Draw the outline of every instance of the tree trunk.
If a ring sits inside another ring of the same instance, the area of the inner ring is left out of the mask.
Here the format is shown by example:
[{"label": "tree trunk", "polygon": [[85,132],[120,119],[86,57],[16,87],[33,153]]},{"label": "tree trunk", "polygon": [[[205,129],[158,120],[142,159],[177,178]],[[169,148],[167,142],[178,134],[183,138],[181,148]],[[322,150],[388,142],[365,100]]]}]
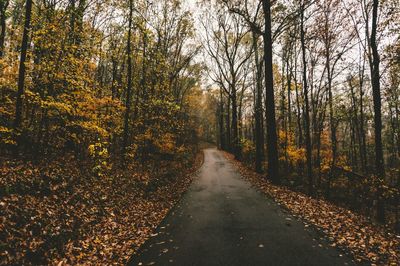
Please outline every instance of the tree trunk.
[{"label": "tree trunk", "polygon": [[229,152],[230,151],[231,153],[232,149],[231,143],[232,145],[231,138],[231,123],[230,119],[231,115],[231,96],[230,98],[228,94],[227,100],[228,99],[227,105],[226,124],[226,144]]},{"label": "tree trunk", "polygon": [[329,192],[330,181],[333,177],[333,170],[335,166],[336,163],[337,147],[336,128],[334,116],[333,102],[332,85],[331,69],[330,62],[330,58],[329,47],[327,47],[326,56],[326,65],[328,80],[328,95],[329,115],[330,131],[331,143],[332,161],[330,167],[328,186],[328,190]]},{"label": "tree trunk", "polygon": [[1,26],[0,35],[0,57],[1,59],[4,55],[5,44],[6,28],[6,12],[9,2],[9,0],[0,0],[0,28]]},{"label": "tree trunk", "polygon": [[[294,77],[295,87],[296,101],[296,105],[297,113],[296,111],[297,116],[298,140],[298,146],[300,149],[303,145],[303,138],[302,123],[301,119],[302,117],[300,99],[300,95],[298,85],[297,73],[298,67],[296,58],[295,57],[294,68]],[[295,48],[294,55],[296,55],[296,45]]]},{"label": "tree trunk", "polygon": [[307,72],[306,50],[305,43],[305,39],[304,20],[305,4],[303,0],[301,7],[301,45],[302,51],[303,73],[303,87],[305,107],[304,117],[305,119],[305,136],[307,168],[308,186],[309,193],[312,197],[314,192],[313,189],[312,163],[312,148],[310,132],[310,113],[309,115],[310,110],[308,96]]},{"label": "tree trunk", "polygon": [[[350,92],[351,93],[352,113],[354,121],[354,128],[355,132],[354,133],[356,137],[357,141],[358,149],[358,154],[356,149],[355,151],[356,155],[356,156],[360,155],[361,169],[362,167],[362,153],[361,151],[362,141],[359,128],[360,126],[358,114],[359,114],[357,104],[357,100],[354,89],[353,85],[350,80],[349,84]],[[358,159],[357,162],[357,170],[359,170],[358,167]]]},{"label": "tree trunk", "polygon": [[238,118],[237,97],[236,88],[232,88],[231,98],[232,112],[232,138],[233,152],[235,156],[235,159],[239,159],[240,157],[239,145],[238,130]]},{"label": "tree trunk", "polygon": [[[378,10],[379,0],[373,0],[373,8],[372,21],[370,42],[372,54],[371,76],[373,95],[375,141],[375,173],[379,181],[379,183],[384,182],[385,178],[384,160],[383,156],[382,133],[381,101],[380,82],[380,68],[379,70],[380,60],[377,44],[376,38],[377,28]],[[377,194],[377,220],[383,223],[385,220],[384,204],[381,185],[378,183]]]},{"label": "tree trunk", "polygon": [[30,31],[31,23],[32,4],[32,0],[26,0],[25,20],[21,48],[21,52],[19,68],[18,85],[17,93],[16,98],[16,104],[15,119],[14,124],[15,128],[19,128],[21,126],[22,114],[22,100],[24,92],[25,75],[26,69],[25,63],[28,47],[28,40]]},{"label": "tree trunk", "polygon": [[268,172],[267,174],[273,183],[278,184],[280,183],[279,168],[278,154],[277,139],[276,124],[275,115],[275,101],[274,97],[273,76],[272,51],[272,43],[271,20],[271,5],[270,0],[263,0],[263,7],[265,23],[264,44],[265,75],[266,97],[266,116],[267,138],[268,162]]},{"label": "tree trunk", "polygon": [[288,119],[287,128],[288,132],[291,132],[292,117],[291,96],[291,91],[292,75],[293,67],[291,57],[292,50],[292,46],[290,44],[287,60],[288,60],[287,63],[286,73],[287,77],[287,95],[288,101],[287,105],[288,111],[288,115],[287,113]]},{"label": "tree trunk", "polygon": [[220,149],[224,150],[226,149],[225,142],[224,124],[224,109],[223,98],[222,89],[220,89],[220,100],[219,117],[219,130],[220,136],[219,134],[220,140]]},{"label": "tree trunk", "polygon": [[364,58],[363,65],[361,71],[359,71],[359,87],[360,107],[360,128],[361,144],[362,144],[360,148],[361,152],[361,157],[363,172],[365,174],[368,172],[367,161],[366,136],[365,132],[364,105],[363,99],[364,97],[364,92],[363,90],[364,80],[365,60]]},{"label": "tree trunk", "polygon": [[125,109],[124,123],[123,146],[122,145],[123,156],[125,155],[128,142],[129,120],[131,104],[130,103],[131,99],[132,83],[132,72],[131,39],[132,31],[133,9],[133,0],[129,0],[129,19],[127,47],[127,63],[128,67],[127,72],[127,89],[125,105],[126,111]]},{"label": "tree trunk", "polygon": [[262,162],[264,154],[264,140],[262,124],[263,115],[262,114],[262,96],[261,72],[259,59],[258,44],[257,42],[258,40],[256,33],[252,32],[253,42],[253,48],[255,53],[254,58],[255,56],[256,72],[256,89],[255,98],[256,96],[255,105],[255,145],[256,150],[255,167],[257,172],[260,173],[262,172]]}]

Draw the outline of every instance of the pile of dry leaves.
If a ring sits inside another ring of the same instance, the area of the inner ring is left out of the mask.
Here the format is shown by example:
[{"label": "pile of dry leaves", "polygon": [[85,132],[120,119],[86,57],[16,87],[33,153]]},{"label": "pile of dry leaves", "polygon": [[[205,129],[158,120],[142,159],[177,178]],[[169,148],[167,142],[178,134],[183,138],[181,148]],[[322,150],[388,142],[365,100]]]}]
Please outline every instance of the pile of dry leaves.
[{"label": "pile of dry leaves", "polygon": [[190,184],[194,169],[198,168],[202,160],[202,154],[200,153],[185,165],[177,162],[169,162],[163,167],[159,167],[157,175],[164,169],[163,181],[158,186],[142,181],[160,178],[152,173],[139,173],[131,169],[114,173],[108,178],[97,178],[79,169],[88,169],[84,165],[80,165],[74,160],[70,158],[35,165],[13,161],[3,161],[0,167],[0,265],[7,265],[84,264],[119,265],[124,264],[137,249],[151,234],[153,230],[161,221],[169,210],[177,201]]},{"label": "pile of dry leaves", "polygon": [[293,215],[302,219],[307,223],[314,225],[328,237],[332,246],[348,251],[354,258],[357,262],[367,262],[378,265],[398,265],[400,258],[400,236],[397,236],[387,228],[375,224],[365,217],[354,213],[346,209],[337,206],[322,199],[315,199],[301,193],[293,191],[285,187],[272,185],[263,175],[258,174],[250,169],[240,162],[236,161],[231,154],[225,153],[227,158],[231,160],[237,167],[243,177],[250,181],[253,185],[271,197],[279,204],[288,209]]}]

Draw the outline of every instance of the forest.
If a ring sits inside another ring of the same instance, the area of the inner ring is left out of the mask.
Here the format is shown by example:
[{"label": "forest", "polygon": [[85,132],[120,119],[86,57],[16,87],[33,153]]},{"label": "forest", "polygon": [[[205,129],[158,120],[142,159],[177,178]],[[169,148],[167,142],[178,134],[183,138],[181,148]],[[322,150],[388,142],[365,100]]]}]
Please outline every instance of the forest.
[{"label": "forest", "polygon": [[400,2],[396,0],[0,0],[0,265],[116,265],[127,264],[176,206],[188,194],[210,159],[210,151],[218,150],[252,186],[326,236],[331,247],[342,250],[353,262],[371,265],[398,265],[400,257]]}]

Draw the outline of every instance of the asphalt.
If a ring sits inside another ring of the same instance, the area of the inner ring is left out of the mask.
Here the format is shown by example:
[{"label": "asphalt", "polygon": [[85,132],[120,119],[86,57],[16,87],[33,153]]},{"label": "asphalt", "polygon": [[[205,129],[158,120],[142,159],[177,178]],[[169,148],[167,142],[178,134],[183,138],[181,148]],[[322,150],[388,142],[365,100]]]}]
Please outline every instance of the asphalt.
[{"label": "asphalt", "polygon": [[128,265],[182,265],[186,266],[195,265],[303,265],[307,266],[316,265],[355,265],[352,260],[335,248],[331,247],[327,241],[312,226],[306,227],[304,223],[295,218],[265,195],[258,191],[242,178],[231,163],[217,149],[206,149],[204,163],[199,171],[198,176],[180,202],[167,216],[157,229],[153,237],[149,239],[131,259]]}]

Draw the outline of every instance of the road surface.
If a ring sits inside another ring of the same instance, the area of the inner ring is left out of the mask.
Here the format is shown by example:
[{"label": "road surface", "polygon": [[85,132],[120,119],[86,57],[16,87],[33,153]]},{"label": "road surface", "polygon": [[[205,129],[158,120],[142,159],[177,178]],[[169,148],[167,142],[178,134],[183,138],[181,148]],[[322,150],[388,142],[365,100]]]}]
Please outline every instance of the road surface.
[{"label": "road surface", "polygon": [[217,149],[206,149],[204,163],[199,172],[198,177],[191,186],[180,202],[169,214],[157,229],[155,235],[147,241],[131,259],[128,265],[251,265],[316,265],[320,266],[333,265],[355,265],[349,258],[330,246],[325,240],[318,240],[321,236],[310,227],[306,228],[303,223],[292,216],[266,196],[252,187],[248,182],[243,179],[232,164]]}]

